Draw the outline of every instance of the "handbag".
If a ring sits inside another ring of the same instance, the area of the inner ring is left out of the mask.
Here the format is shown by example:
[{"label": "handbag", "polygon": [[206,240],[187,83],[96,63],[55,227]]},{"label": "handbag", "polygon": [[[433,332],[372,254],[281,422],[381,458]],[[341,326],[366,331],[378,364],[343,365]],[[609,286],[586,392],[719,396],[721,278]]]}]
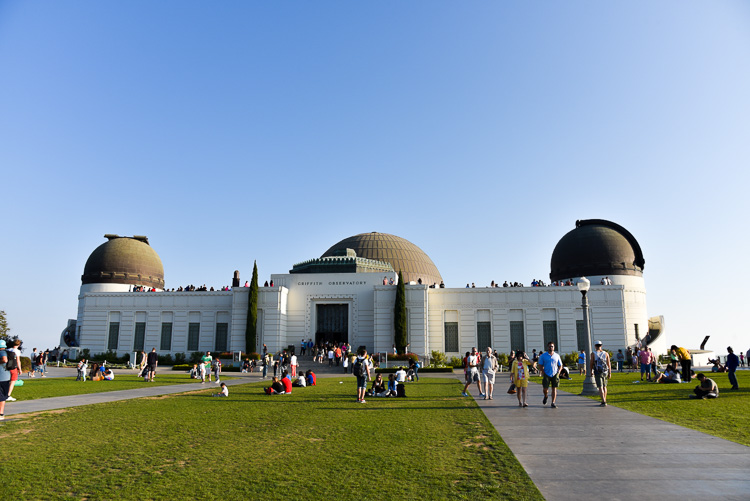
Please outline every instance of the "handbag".
[{"label": "handbag", "polygon": [[517,393],[516,389],[516,385],[513,383],[512,382],[507,392],[509,394],[515,394]]}]

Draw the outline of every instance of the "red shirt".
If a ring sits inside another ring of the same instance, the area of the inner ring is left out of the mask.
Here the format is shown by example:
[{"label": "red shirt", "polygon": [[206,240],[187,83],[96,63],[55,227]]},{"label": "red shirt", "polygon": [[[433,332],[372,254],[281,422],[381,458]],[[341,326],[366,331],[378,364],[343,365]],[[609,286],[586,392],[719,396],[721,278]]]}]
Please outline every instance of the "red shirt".
[{"label": "red shirt", "polygon": [[281,381],[284,386],[285,392],[287,393],[291,393],[292,391],[292,384],[289,378],[285,377],[281,379]]}]

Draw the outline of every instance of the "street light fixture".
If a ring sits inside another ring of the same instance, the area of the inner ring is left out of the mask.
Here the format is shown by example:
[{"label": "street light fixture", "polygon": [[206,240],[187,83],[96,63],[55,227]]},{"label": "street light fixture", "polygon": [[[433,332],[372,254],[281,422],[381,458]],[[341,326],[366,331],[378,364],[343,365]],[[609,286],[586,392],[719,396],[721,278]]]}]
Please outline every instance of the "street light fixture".
[{"label": "street light fixture", "polygon": [[585,373],[586,374],[583,385],[583,389],[580,395],[585,396],[595,396],[599,394],[596,385],[594,377],[590,367],[590,360],[592,352],[592,342],[590,325],[589,320],[589,306],[587,294],[590,288],[590,282],[586,277],[581,277],[577,282],[577,286],[582,295],[582,305],[584,330],[586,342]]}]

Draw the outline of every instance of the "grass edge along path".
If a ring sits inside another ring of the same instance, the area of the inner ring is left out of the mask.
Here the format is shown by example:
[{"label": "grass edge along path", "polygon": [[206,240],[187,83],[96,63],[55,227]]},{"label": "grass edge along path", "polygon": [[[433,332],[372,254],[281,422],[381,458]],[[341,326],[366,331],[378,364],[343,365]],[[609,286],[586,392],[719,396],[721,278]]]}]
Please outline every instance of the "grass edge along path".
[{"label": "grass edge along path", "polygon": [[[748,446],[750,446],[750,399],[750,371],[740,369],[737,373],[740,390],[731,391],[726,373],[702,372],[716,382],[720,390],[719,399],[696,400],[688,398],[700,381],[694,379],[689,383],[667,384],[640,382],[640,373],[614,373],[608,384],[608,404]],[[573,380],[561,380],[560,389],[573,394],[580,394],[583,384],[583,376],[572,374]],[[531,380],[541,383],[541,378]],[[599,401],[599,396],[589,398]]]},{"label": "grass edge along path", "polygon": [[[187,373],[166,371],[157,375],[153,383],[146,382],[133,371],[116,371],[114,381],[94,381],[89,379],[85,382],[75,380],[75,376],[71,377],[23,378],[24,386],[16,386],[13,391],[12,396],[20,401],[25,401],[46,398],[90,394],[123,390],[139,389],[145,386],[159,386],[196,383],[200,380],[190,379]],[[227,376],[225,380],[236,379]]]},{"label": "grass edge along path", "polygon": [[[460,396],[461,382],[452,378],[425,378],[407,388],[407,398],[369,398],[366,404],[356,403],[354,379],[320,378],[317,387],[294,390],[291,395],[265,396],[260,382],[232,386],[229,398],[210,398],[213,389],[89,406],[6,421],[0,428],[0,434],[9,450],[19,451],[5,459],[0,470],[13,473],[13,487],[22,499],[39,498],[39,484],[48,498],[74,497],[92,499],[112,498],[114,491],[118,499],[174,498],[176,492],[200,497],[221,494],[223,498],[372,499],[415,498],[436,499],[490,497],[498,499],[543,499],[540,493],[475,401]],[[38,443],[45,443],[45,455],[36,454]]]}]

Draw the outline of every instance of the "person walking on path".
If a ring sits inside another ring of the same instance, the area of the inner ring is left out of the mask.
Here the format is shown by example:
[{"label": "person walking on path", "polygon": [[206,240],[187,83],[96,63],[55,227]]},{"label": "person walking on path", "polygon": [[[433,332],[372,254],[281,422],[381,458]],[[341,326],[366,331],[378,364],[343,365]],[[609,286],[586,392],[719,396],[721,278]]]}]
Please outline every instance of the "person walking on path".
[{"label": "person walking on path", "polygon": [[365,395],[367,382],[370,378],[370,371],[372,364],[367,355],[367,351],[365,348],[361,348],[355,361],[353,369],[354,374],[357,378],[357,403],[366,403],[365,399]]},{"label": "person walking on path", "polygon": [[148,355],[147,359],[148,373],[148,381],[153,383],[158,363],[158,355],[156,351],[155,346]]},{"label": "person walking on path", "polygon": [[485,389],[485,395],[484,399],[492,400],[495,381],[495,374],[498,368],[498,363],[496,357],[493,355],[491,347],[487,347],[487,355],[483,360],[483,365],[482,380],[484,381]]},{"label": "person walking on path", "polygon": [[471,352],[466,358],[467,374],[466,381],[466,385],[464,389],[463,396],[468,396],[467,390],[471,383],[476,382],[479,392],[479,396],[484,397],[485,395],[482,390],[481,380],[479,376],[478,367],[480,362],[480,358],[474,346]]},{"label": "person walking on path", "polygon": [[731,390],[739,390],[738,383],[736,376],[736,371],[740,363],[739,357],[733,351],[732,347],[727,347],[728,354],[725,366],[728,372],[728,379],[732,385]]},{"label": "person walking on path", "polygon": [[[612,368],[611,367],[611,361],[608,353],[602,349],[602,342],[598,339],[595,343],[595,351],[591,357],[591,366],[590,368],[593,372],[601,400],[600,406],[607,406],[607,385],[608,381],[611,377]],[[643,359],[641,359],[641,363],[643,364]],[[650,368],[650,363],[648,365]]]},{"label": "person walking on path", "polygon": [[682,369],[682,378],[683,382],[690,382],[692,379],[692,360],[691,355],[689,351],[683,347],[677,347],[676,345],[672,345],[670,349],[671,353],[679,359]]},{"label": "person walking on path", "polygon": [[9,394],[10,382],[11,377],[10,372],[6,370],[6,366],[8,359],[6,350],[7,346],[5,340],[0,339],[0,420],[5,420],[4,411],[6,400]]},{"label": "person walking on path", "polygon": [[523,357],[525,354],[520,350],[516,352],[516,359],[511,362],[511,371],[512,381],[515,385],[517,390],[517,396],[520,407],[528,407],[527,400],[527,393],[529,373],[529,360]]},{"label": "person walking on path", "polygon": [[17,400],[11,396],[16,382],[19,379],[21,371],[21,355],[20,348],[22,341],[17,338],[7,350],[8,361],[6,364],[6,369],[10,374],[10,382],[7,400],[9,403]]},{"label": "person walking on path", "polygon": [[543,405],[547,405],[549,389],[551,386],[551,408],[557,408],[556,401],[557,393],[557,389],[559,385],[559,372],[563,365],[560,356],[555,351],[555,343],[549,342],[547,346],[547,351],[540,356],[539,362],[542,367],[543,378],[542,382],[544,395],[543,400]]}]

